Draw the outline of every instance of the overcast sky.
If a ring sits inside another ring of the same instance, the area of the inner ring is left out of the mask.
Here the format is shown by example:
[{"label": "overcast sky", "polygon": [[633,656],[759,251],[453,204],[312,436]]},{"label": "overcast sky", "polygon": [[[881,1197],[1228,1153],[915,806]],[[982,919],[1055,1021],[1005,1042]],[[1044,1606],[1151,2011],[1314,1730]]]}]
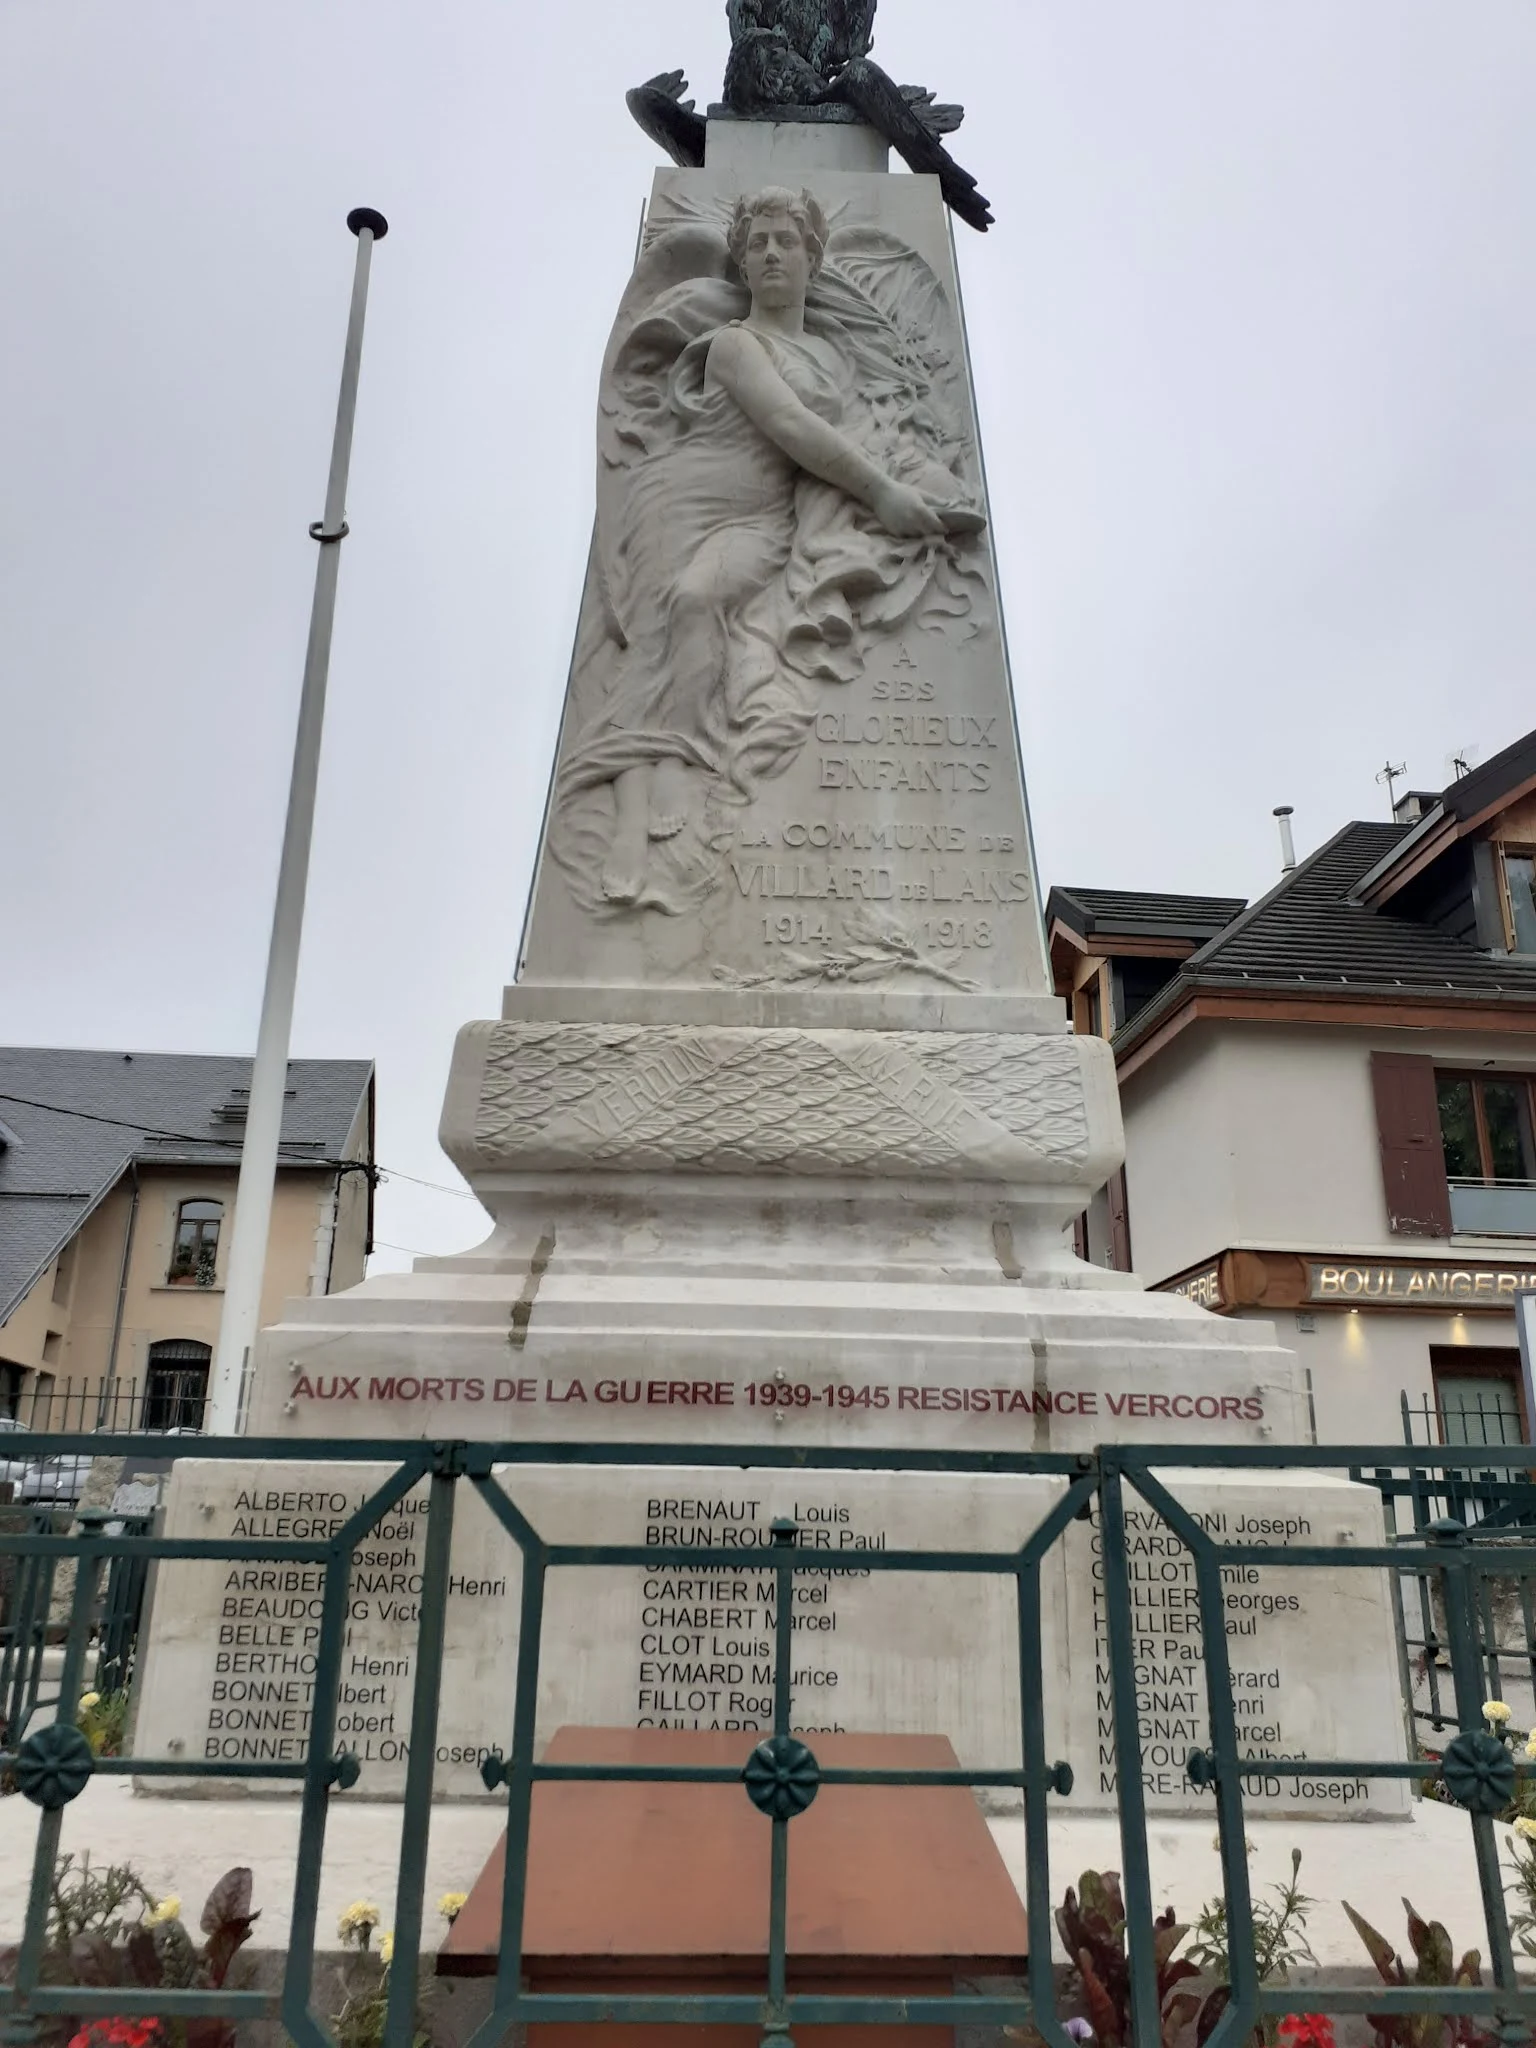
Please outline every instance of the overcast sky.
[{"label": "overcast sky", "polygon": [[[0,0],[0,1042],[248,1052],[254,1039],[301,664],[353,247],[343,215],[368,202],[392,221],[376,259],[294,1051],[378,1059],[381,1161],[429,1181],[456,1182],[434,1136],[454,1030],[497,1011],[523,914],[589,531],[595,377],[657,154],[624,112],[624,88],[680,63],[703,101],[717,97],[728,37],[719,0]],[[1501,0],[881,0],[876,56],[970,109],[956,149],[996,206],[991,235],[958,231],[1042,881],[1255,894],[1276,874],[1275,803],[1292,801],[1304,850],[1351,817],[1386,815],[1374,774],[1388,757],[1434,788],[1459,748],[1487,757],[1536,722],[1536,275],[1536,4]],[[392,1246],[449,1251],[482,1235],[471,1204],[396,1180],[380,1196],[380,1236]]]}]

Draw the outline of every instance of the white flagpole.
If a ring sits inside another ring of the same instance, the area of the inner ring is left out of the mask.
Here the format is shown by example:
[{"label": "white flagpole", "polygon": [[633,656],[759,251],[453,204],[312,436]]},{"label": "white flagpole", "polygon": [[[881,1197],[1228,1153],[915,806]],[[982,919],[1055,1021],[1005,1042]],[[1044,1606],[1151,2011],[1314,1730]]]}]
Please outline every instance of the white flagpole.
[{"label": "white flagpole", "polygon": [[345,509],[372,248],[389,230],[382,214],[360,207],[348,214],[347,224],[357,239],[355,270],[324,515],[309,531],[319,547],[287,814],[275,900],[265,988],[225,1276],[223,1310],[210,1384],[206,1428],[214,1435],[233,1435],[239,1426],[245,1373],[258,1329],[286,1087],[287,1067],[310,853],[341,544],[347,532]]}]

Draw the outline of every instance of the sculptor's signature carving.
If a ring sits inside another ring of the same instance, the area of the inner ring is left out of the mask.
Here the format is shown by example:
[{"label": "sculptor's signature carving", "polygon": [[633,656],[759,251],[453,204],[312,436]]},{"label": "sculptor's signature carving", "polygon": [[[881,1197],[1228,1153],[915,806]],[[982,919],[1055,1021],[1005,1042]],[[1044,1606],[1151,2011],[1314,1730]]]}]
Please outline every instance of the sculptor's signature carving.
[{"label": "sculptor's signature carving", "polygon": [[860,674],[870,633],[967,619],[978,577],[973,544],[986,519],[969,477],[973,456],[956,363],[934,341],[954,325],[937,279],[915,252],[875,227],[830,228],[813,196],[774,187],[738,202],[727,233],[708,220],[660,232],[635,270],[605,362],[600,422],[597,582],[602,603],[589,608],[572,678],[573,738],[557,791],[550,846],[587,910],[690,912],[716,883],[725,814],[796,757],[811,727],[815,684],[847,684]]}]

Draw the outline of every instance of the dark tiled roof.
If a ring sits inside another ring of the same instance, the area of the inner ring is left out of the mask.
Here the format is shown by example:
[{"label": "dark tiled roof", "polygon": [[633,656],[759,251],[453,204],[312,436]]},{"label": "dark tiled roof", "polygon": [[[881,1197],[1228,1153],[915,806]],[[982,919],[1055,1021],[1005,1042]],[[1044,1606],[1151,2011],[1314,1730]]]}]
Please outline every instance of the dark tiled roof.
[{"label": "dark tiled roof", "polygon": [[1470,999],[1504,996],[1536,1002],[1536,961],[1487,954],[1435,926],[1351,903],[1352,887],[1414,829],[1407,825],[1358,822],[1348,825],[1183,964],[1167,988],[1132,1019],[1115,1041],[1120,1051],[1147,1033],[1196,987],[1270,987],[1291,992],[1303,989]]},{"label": "dark tiled roof", "polygon": [[[226,1107],[243,1103],[252,1062],[220,1056],[0,1048],[0,1322],[4,1321],[84,1218],[118,1180],[129,1162],[229,1166],[238,1161],[243,1125]],[[369,1085],[373,1067],[366,1061],[296,1060],[290,1063],[282,1134],[284,1166],[314,1165],[340,1156]]]},{"label": "dark tiled roof", "polygon": [[1205,939],[1217,934],[1246,908],[1246,899],[1101,889],[1053,888],[1047,904],[1047,925],[1059,917],[1073,930],[1086,937],[1098,932],[1157,937]]},{"label": "dark tiled roof", "polygon": [[1527,734],[1463,777],[1453,782],[1442,792],[1440,800],[1449,815],[1459,820],[1477,816],[1504,795],[1536,775],[1536,731]]}]

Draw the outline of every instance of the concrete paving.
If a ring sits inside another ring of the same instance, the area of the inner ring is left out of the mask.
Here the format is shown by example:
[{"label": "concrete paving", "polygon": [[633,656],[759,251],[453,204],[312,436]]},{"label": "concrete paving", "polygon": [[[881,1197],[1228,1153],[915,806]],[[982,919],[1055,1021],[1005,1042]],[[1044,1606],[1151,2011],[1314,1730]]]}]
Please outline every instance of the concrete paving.
[{"label": "concrete paving", "polygon": [[[1424,1915],[1445,1921],[1457,1950],[1487,1947],[1468,1823],[1454,1808],[1421,1801],[1408,1822],[1253,1822],[1251,1881],[1257,1891],[1287,1876],[1292,1845],[1303,1850],[1302,1886],[1319,1901],[1308,1926],[1313,1946],[1324,1967],[1357,1967],[1367,1960],[1338,1902],[1346,1897],[1398,1945],[1405,1943],[1401,1897],[1405,1892]],[[285,1948],[299,1820],[295,1800],[178,1800],[136,1797],[126,1780],[99,1778],[65,1815],[61,1846],[101,1861],[130,1862],[156,1894],[178,1893],[192,1922],[210,1888],[227,1867],[241,1862],[254,1868],[260,1948]],[[327,1836],[318,1933],[321,1947],[333,1946],[336,1919],[359,1897],[375,1901],[389,1926],[400,1840],[400,1807],[341,1796],[334,1801]],[[1191,1918],[1219,1886],[1213,1819],[1156,1821],[1148,1831],[1155,1898]],[[433,1809],[427,1883],[430,1946],[436,1946],[432,1906],[443,1891],[469,1889],[498,1839],[501,1806],[456,1804]],[[15,1796],[0,1801],[0,1942],[15,1937],[24,1913],[38,1814],[27,1801]],[[1086,1868],[1118,1868],[1121,1860],[1116,1823],[1108,1817],[1054,1818],[1051,1833],[1053,1899]],[[1022,1818],[994,1817],[989,1822],[1013,1881],[1023,1891],[1026,1841]]]}]

